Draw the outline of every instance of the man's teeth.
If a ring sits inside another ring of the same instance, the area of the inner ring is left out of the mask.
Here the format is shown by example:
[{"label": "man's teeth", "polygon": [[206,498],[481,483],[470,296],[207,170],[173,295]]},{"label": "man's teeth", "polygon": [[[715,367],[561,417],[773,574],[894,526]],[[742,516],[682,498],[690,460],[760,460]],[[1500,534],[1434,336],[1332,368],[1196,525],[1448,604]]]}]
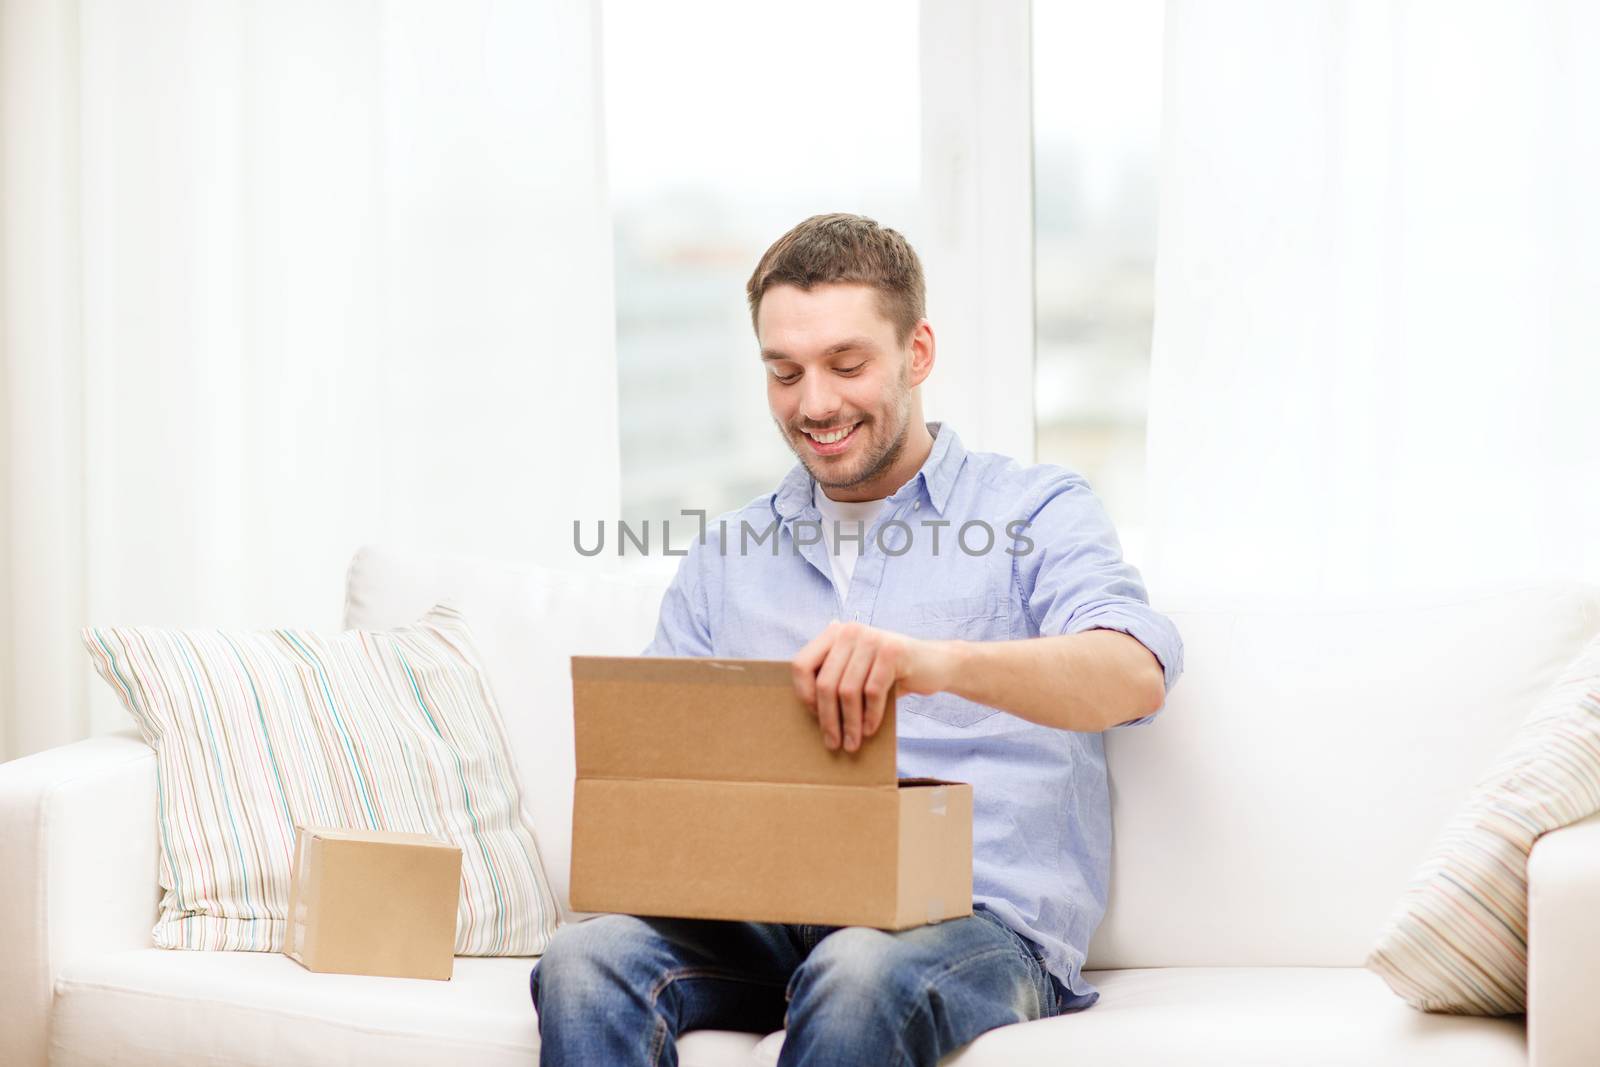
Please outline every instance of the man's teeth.
[{"label": "man's teeth", "polygon": [[845,437],[855,428],[852,426],[823,434],[812,433],[808,432],[808,436],[819,443],[824,444],[828,444],[835,443]]}]

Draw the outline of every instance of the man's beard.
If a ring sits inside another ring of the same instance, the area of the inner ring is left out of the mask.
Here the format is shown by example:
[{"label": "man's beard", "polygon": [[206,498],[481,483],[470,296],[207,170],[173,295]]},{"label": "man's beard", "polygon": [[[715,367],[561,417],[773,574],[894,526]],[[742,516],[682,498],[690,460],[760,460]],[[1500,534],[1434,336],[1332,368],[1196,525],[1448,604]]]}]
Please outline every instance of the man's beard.
[{"label": "man's beard", "polygon": [[[903,452],[909,432],[910,390],[903,383],[887,410],[898,424],[891,437],[880,445],[876,454],[868,454],[859,473],[843,481],[836,480],[837,474],[829,475],[816,464],[817,457],[810,455],[804,442],[795,438],[805,436],[804,431],[795,428],[794,437],[784,434],[791,449],[817,482],[824,489],[847,490],[871,480],[893,466]],[[877,420],[864,418],[855,432],[861,434],[876,426]]]}]

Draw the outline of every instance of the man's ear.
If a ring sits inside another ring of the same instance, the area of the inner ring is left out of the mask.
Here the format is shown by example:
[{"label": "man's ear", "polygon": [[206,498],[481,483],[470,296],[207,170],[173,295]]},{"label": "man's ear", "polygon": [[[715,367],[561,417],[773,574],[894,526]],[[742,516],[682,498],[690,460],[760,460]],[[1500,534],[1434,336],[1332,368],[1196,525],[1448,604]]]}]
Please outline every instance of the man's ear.
[{"label": "man's ear", "polygon": [[922,319],[916,325],[909,340],[909,384],[912,389],[919,386],[930,374],[935,362],[936,354],[936,343],[931,325],[927,319]]}]

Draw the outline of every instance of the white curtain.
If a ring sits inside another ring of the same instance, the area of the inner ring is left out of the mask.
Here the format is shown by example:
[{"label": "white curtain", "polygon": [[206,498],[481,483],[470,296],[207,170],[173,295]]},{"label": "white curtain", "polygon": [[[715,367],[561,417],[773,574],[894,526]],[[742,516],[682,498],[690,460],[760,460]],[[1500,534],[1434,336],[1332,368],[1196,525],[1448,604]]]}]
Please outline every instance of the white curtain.
[{"label": "white curtain", "polygon": [[1583,2],[1393,3],[1182,0],[1168,7],[1163,176],[1149,441],[1152,587],[1164,595],[1237,592],[1253,596],[1378,595],[1574,578],[1600,580],[1600,127],[1600,7]]},{"label": "white curtain", "polygon": [[572,519],[616,516],[618,486],[610,229],[602,162],[594,2],[327,3],[232,0],[0,0],[0,357],[3,374],[0,755],[17,756],[125,722],[110,692],[90,674],[77,634],[84,623],[338,627],[345,564],[366,540],[518,559],[570,557]]}]

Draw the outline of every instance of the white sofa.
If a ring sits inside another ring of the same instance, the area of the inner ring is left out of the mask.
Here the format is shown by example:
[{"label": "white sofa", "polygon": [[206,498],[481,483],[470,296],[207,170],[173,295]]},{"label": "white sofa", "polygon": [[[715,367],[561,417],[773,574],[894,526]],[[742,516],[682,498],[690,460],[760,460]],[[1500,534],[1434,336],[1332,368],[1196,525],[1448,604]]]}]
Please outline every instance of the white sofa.
[{"label": "white sofa", "polygon": [[[1158,723],[1109,737],[1116,831],[1112,904],[1090,954],[1102,1001],[1088,1012],[994,1030],[947,1059],[955,1067],[1313,1064],[1587,1067],[1600,1063],[1600,819],[1543,837],[1532,856],[1531,1002],[1527,1021],[1429,1016],[1410,1010],[1359,964],[1430,840],[1552,676],[1600,622],[1600,593],[1576,586],[1340,607],[1163,604],[1186,638],[1187,672]],[[310,974],[277,954],[163,952],[150,944],[156,905],[155,767],[151,751],[131,736],[106,736],[0,765],[0,1064],[533,1064],[538,1042],[524,959],[460,959],[451,983]],[[407,622],[441,598],[455,598],[478,633],[505,714],[545,861],[562,895],[567,881],[572,769],[567,658],[572,652],[637,654],[650,637],[661,585],[365,549],[351,563],[346,624],[375,628]],[[679,1043],[687,1067],[774,1062],[782,1035],[699,1031]]]}]

